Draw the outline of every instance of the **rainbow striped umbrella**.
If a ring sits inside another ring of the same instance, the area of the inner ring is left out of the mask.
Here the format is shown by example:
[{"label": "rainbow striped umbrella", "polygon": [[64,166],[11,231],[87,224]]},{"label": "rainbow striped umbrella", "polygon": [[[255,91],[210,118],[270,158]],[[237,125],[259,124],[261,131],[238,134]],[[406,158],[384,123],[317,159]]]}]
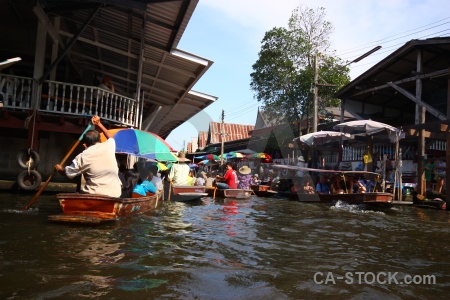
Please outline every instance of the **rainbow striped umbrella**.
[{"label": "rainbow striped umbrella", "polygon": [[[161,161],[169,161],[173,162],[177,161],[177,157],[171,152],[171,147],[164,140],[154,133],[130,128],[121,128],[119,129],[108,130],[113,134],[116,145],[116,153],[130,154],[136,156]],[[106,141],[105,135],[101,134],[101,141]]]}]

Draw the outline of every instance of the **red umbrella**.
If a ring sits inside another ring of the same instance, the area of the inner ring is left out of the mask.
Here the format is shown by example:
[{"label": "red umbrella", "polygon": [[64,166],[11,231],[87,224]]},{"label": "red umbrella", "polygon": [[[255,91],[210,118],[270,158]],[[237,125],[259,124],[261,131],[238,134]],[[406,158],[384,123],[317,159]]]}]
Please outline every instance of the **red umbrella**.
[{"label": "red umbrella", "polygon": [[205,157],[205,159],[210,160],[217,160],[221,159],[216,155],[212,154],[207,154]]}]

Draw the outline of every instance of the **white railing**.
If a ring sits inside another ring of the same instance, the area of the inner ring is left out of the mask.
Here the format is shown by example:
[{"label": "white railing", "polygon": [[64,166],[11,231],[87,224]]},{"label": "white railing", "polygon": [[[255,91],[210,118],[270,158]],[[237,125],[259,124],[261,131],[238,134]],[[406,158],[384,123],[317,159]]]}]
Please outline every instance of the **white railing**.
[{"label": "white railing", "polygon": [[446,151],[446,141],[434,141],[429,147],[429,149],[433,150]]},{"label": "white railing", "polygon": [[31,102],[32,80],[31,78],[17,76],[7,75],[0,74],[0,101],[2,101],[4,107],[26,109],[31,109]]},{"label": "white railing", "polygon": [[[136,113],[138,106],[138,101],[134,99],[96,87],[53,81],[44,81],[42,85],[42,92],[38,109],[40,112],[44,112],[57,114],[80,115],[97,115],[104,119],[120,124],[132,126],[137,126]],[[0,100],[5,108],[27,110],[35,109],[32,101],[33,79],[31,78],[0,74]]]}]

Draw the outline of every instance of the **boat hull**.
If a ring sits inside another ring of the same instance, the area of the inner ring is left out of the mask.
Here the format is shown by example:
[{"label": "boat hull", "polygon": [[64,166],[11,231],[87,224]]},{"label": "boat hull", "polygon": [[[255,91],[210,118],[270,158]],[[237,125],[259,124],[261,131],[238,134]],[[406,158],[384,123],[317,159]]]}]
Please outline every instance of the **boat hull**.
[{"label": "boat hull", "polygon": [[243,199],[247,199],[251,197],[253,193],[254,192],[250,189],[224,189],[223,192],[225,198]]},{"label": "boat hull", "polygon": [[271,186],[267,185],[251,185],[251,188],[254,194],[259,197],[272,197],[277,195],[278,193],[278,192],[271,189]]},{"label": "boat hull", "polygon": [[56,195],[62,210],[62,214],[58,215],[51,215],[47,217],[51,221],[85,223],[99,223],[107,221],[114,221],[126,216],[138,214],[155,209],[160,202],[161,196],[160,194],[136,198],[118,198],[99,195],[72,193],[63,193]]},{"label": "boat hull", "polygon": [[170,198],[170,200],[175,201],[185,202],[190,201],[195,201],[209,195],[206,191],[206,187],[202,186],[172,186],[172,194]]},{"label": "boat hull", "polygon": [[253,190],[249,189],[220,189],[212,187],[211,187],[207,189],[208,195],[209,196],[215,198],[227,198],[242,199],[246,199],[250,198],[254,194]]},{"label": "boat hull", "polygon": [[370,206],[388,206],[392,205],[393,201],[393,194],[389,193],[378,192],[370,193],[362,193],[340,194],[305,194],[301,193],[279,192],[280,196],[295,200],[302,202],[312,202],[332,204],[341,201],[350,204],[364,204]]}]

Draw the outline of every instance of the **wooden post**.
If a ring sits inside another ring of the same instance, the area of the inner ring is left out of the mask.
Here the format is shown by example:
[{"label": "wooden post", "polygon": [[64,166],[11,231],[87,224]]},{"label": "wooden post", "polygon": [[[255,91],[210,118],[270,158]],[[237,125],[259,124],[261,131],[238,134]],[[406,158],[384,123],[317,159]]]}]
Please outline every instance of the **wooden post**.
[{"label": "wooden post", "polygon": [[[446,197],[446,208],[449,212],[450,208],[450,177],[450,166],[449,168],[450,162],[450,130],[447,129],[446,136],[446,177],[445,181]],[[447,120],[450,119],[450,67],[448,70],[448,83],[447,87],[448,91],[447,102]]]},{"label": "wooden post", "polygon": [[223,162],[224,148],[224,135],[225,137],[224,128],[224,110],[222,110],[221,128],[221,134],[220,132],[221,140],[221,152],[220,161],[220,165],[223,166]]},{"label": "wooden post", "polygon": [[314,94],[313,115],[313,127],[312,131],[317,133],[318,121],[318,58],[317,53],[314,57],[314,82],[313,86]]},{"label": "wooden post", "polygon": [[[418,165],[418,181],[417,190],[418,194],[424,196],[426,189],[425,175],[424,168],[425,146],[425,130],[421,128],[420,132],[418,146],[418,154],[419,158]],[[415,124],[425,124],[425,115],[426,111],[425,107],[420,105],[416,104],[415,120]],[[418,77],[416,80],[416,98],[421,101],[422,98],[422,80]],[[422,73],[422,53],[420,49],[417,53],[417,64],[416,66],[418,74]]]}]

